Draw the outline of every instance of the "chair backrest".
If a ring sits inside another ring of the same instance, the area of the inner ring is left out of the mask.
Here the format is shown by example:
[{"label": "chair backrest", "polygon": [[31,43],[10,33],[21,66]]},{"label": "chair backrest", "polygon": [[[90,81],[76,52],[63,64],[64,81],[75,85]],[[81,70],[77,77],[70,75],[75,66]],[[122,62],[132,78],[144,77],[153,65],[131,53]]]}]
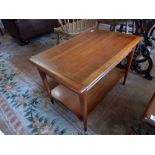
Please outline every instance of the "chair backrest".
[{"label": "chair backrest", "polygon": [[74,35],[80,33],[80,32],[88,30],[96,27],[97,25],[97,20],[95,19],[71,19],[73,20],[65,19],[58,19],[59,22],[61,26],[62,31],[63,31],[68,34]]}]

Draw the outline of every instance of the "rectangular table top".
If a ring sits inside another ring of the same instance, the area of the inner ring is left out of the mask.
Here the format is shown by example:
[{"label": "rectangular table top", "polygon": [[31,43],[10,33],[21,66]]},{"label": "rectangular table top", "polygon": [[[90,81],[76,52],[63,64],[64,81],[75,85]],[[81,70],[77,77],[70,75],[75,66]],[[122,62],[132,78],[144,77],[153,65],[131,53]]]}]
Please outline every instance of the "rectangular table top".
[{"label": "rectangular table top", "polygon": [[38,54],[30,58],[30,61],[38,67],[50,75],[64,85],[69,87],[76,92],[81,93],[88,89],[92,86],[103,77],[111,70],[124,58],[125,58],[136,45],[136,44],[142,40],[142,37],[138,36],[123,34],[118,32],[114,32],[102,30],[95,30],[91,31],[84,32],[63,43],[56,46]]}]

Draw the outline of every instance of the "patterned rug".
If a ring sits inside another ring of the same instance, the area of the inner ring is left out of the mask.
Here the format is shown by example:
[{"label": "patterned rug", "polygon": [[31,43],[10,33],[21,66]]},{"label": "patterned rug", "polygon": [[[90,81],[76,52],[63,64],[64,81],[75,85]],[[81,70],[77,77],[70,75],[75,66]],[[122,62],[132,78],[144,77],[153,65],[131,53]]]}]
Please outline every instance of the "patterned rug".
[{"label": "patterned rug", "polygon": [[[68,134],[83,134],[83,126],[81,122],[71,113],[66,109],[62,110],[57,103],[52,105],[47,96],[44,90],[39,89],[34,87],[32,83],[24,78],[24,74],[20,72],[11,64],[7,60],[7,55],[0,55],[0,109],[3,115],[8,121],[12,129],[14,130],[15,134],[55,134],[59,135]],[[88,133],[84,134],[92,134],[94,133],[88,129]],[[48,105],[47,107],[44,105]]]},{"label": "patterned rug", "polygon": [[0,129],[0,135],[4,135],[4,134]]}]

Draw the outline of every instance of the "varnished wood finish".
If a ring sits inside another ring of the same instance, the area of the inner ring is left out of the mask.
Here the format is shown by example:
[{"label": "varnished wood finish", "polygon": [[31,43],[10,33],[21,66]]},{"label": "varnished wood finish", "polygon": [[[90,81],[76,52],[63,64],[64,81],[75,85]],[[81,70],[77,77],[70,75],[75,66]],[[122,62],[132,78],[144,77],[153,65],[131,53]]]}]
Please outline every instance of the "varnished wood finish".
[{"label": "varnished wood finish", "polygon": [[58,45],[60,42],[60,33],[58,31],[56,34],[56,44]]},{"label": "varnished wood finish", "polygon": [[[84,32],[66,42],[30,58],[30,61],[47,74],[53,77],[57,82],[66,87],[71,91],[73,91],[79,95],[80,99],[80,103],[82,111],[82,116],[84,121],[84,125],[85,131],[87,128],[87,120],[88,108],[92,107],[87,105],[91,102],[89,102],[88,97],[91,91],[109,72],[115,68],[117,64],[125,58],[142,38],[138,36],[129,35],[100,30],[95,30],[93,31]],[[74,112],[71,107],[76,110],[72,102],[71,104],[66,102],[68,107]],[[131,59],[131,56],[129,56],[128,65],[129,67]],[[127,72],[130,70],[127,70],[125,80],[127,77]],[[61,88],[58,89],[62,92]],[[64,100],[64,97],[61,98]],[[97,100],[97,97],[94,98]]]},{"label": "varnished wood finish", "polygon": [[[89,114],[103,98],[113,87],[123,76],[125,72],[117,68],[116,68],[108,74],[101,80],[91,89],[88,92],[87,98],[88,102],[87,113]],[[80,104],[80,99],[78,94],[76,93],[75,93],[66,87],[61,85],[58,86],[52,90],[52,94],[53,98],[55,98],[60,101],[73,112],[81,119],[83,117],[82,108],[82,104]]]},{"label": "varnished wood finish", "polygon": [[30,61],[47,73],[58,80],[60,82],[69,87],[74,91],[78,93],[81,93],[88,89],[97,82],[103,77],[112,69],[124,58],[130,53],[132,49],[142,38],[138,36],[129,35],[100,30],[97,30],[93,32],[86,32],[82,33],[66,42],[32,57],[31,56]]}]

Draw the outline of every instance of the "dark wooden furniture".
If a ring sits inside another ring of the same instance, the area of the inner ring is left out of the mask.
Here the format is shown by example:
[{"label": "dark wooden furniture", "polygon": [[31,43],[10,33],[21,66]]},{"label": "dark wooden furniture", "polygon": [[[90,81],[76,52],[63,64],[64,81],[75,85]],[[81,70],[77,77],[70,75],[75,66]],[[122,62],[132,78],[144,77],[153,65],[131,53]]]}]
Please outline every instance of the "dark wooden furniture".
[{"label": "dark wooden furniture", "polygon": [[143,116],[143,121],[154,127],[155,127],[155,92],[152,97],[147,106]]},{"label": "dark wooden furniture", "polygon": [[[82,118],[84,123],[84,130],[87,131],[87,116],[94,108],[108,91],[109,91],[122,76],[125,73],[123,84],[125,83],[131,63],[134,51],[134,47],[138,44],[137,43],[143,39],[138,36],[129,35],[107,31],[99,30],[95,30],[93,31],[83,32],[70,40],[56,46],[41,53],[31,57],[30,60],[38,69],[46,89],[51,99],[55,98],[60,101],[80,118]],[[128,63],[127,68],[125,72],[115,67],[128,55]],[[46,74],[52,77],[60,85],[51,90],[46,77]]]},{"label": "dark wooden furniture", "polygon": [[3,32],[1,28],[0,27],[0,32],[2,36],[3,34]]}]

